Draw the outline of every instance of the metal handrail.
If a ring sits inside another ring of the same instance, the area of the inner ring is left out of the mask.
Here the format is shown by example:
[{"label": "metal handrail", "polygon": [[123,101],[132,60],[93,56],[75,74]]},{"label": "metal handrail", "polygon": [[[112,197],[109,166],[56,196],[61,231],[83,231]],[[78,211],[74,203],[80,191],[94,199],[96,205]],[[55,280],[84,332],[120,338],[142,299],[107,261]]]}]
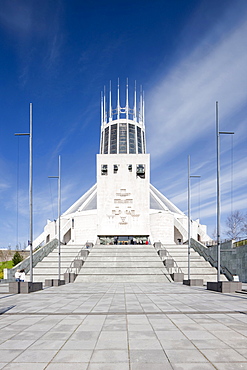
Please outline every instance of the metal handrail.
[{"label": "metal handrail", "polygon": [[[191,239],[191,247],[200,255],[207,261],[212,265],[210,266],[217,268],[217,261],[213,259],[213,258],[209,253],[205,246],[200,244],[199,242],[192,238]],[[225,266],[220,265],[220,272],[224,274],[227,278],[228,280],[232,281],[233,279],[233,275],[229,269]]]},{"label": "metal handrail", "polygon": [[[34,267],[47,256],[51,252],[56,248],[58,244],[58,240],[57,239],[53,239],[53,240],[36,250],[34,252],[32,256],[33,257],[32,262],[32,267]],[[7,279],[9,281],[13,281],[15,280],[14,276],[16,271],[19,269],[25,269],[25,272],[28,274],[30,270],[30,256],[29,256],[18,264],[14,266],[14,267],[10,269],[6,269]]]},{"label": "metal handrail", "polygon": [[162,261],[167,260],[169,260],[170,259],[174,261],[175,266],[173,267],[167,267],[165,266],[169,274],[171,274],[175,272],[176,273],[183,273],[182,269],[179,267],[177,263],[166,248],[165,248],[163,244],[161,245],[161,249],[165,250],[167,254],[168,258],[166,258]]},{"label": "metal handrail", "polygon": [[69,267],[65,270],[65,273],[69,273],[73,272],[77,275],[79,272],[82,266],[80,267],[76,267],[72,266],[76,260],[80,260],[85,261],[87,257],[81,256],[81,251],[84,250],[88,250],[91,248],[86,247],[86,243],[80,250],[74,259],[71,263]]}]

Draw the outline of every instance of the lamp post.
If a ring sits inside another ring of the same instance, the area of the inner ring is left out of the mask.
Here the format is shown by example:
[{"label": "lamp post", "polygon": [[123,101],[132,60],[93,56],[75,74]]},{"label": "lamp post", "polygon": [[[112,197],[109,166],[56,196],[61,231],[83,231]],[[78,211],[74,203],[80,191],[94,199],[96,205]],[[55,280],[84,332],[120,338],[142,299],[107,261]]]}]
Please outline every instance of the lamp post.
[{"label": "lamp post", "polygon": [[32,165],[33,159],[33,153],[32,132],[32,103],[30,103],[30,114],[29,112],[30,120],[30,132],[28,133],[19,133],[14,135],[19,136],[29,136],[29,244],[28,242],[30,249],[30,282],[33,282],[33,246],[32,248],[33,240],[33,163]]},{"label": "lamp post", "polygon": [[220,224],[221,208],[220,187],[220,135],[223,134],[234,134],[234,132],[224,132],[219,131],[219,120],[218,105],[218,101],[216,101],[216,140],[217,160],[217,282],[220,282],[220,231]]},{"label": "lamp post", "polygon": [[58,280],[60,280],[61,272],[61,244],[60,240],[61,236],[60,237],[61,231],[60,221],[61,211],[61,159],[59,154],[58,161],[58,176],[49,176],[49,178],[54,178],[58,179]]},{"label": "lamp post", "polygon": [[191,218],[190,214],[191,202],[191,197],[190,182],[190,178],[200,178],[200,176],[192,175],[190,175],[190,155],[188,155],[188,280],[190,280],[190,258],[191,240]]}]

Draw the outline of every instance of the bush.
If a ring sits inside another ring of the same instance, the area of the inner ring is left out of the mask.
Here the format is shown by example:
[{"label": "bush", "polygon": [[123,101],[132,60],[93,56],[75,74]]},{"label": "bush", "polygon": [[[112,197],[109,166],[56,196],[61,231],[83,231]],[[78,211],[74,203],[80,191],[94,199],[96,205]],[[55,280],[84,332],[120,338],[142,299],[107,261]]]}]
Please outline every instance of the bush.
[{"label": "bush", "polygon": [[12,259],[13,265],[14,266],[16,265],[23,260],[23,258],[19,252],[17,251],[16,251]]},{"label": "bush", "polygon": [[3,269],[6,268],[11,269],[13,266],[13,262],[11,261],[7,261],[3,262],[0,262],[0,279],[3,279],[4,274],[3,273]]}]

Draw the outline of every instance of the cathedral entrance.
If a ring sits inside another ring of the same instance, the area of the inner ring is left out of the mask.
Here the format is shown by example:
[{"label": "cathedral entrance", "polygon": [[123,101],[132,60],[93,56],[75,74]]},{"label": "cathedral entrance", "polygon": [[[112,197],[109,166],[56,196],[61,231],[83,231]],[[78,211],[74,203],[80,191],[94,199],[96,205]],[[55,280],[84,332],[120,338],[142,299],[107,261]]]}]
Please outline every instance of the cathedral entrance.
[{"label": "cathedral entrance", "polygon": [[100,240],[100,244],[105,245],[141,245],[150,244],[149,235],[136,235],[134,236],[98,236],[99,240]]}]

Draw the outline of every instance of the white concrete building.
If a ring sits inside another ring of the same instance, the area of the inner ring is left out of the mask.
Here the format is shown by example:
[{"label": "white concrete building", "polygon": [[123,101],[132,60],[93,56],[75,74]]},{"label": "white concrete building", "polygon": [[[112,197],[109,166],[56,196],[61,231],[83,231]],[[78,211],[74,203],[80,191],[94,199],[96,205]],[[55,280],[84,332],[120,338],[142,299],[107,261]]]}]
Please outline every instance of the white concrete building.
[{"label": "white concrete building", "polygon": [[[77,200],[61,217],[61,241],[70,244],[80,245],[89,242],[96,243],[117,242],[130,240],[156,242],[160,241],[164,244],[179,244],[185,242],[188,237],[188,220],[186,215],[181,211],[154,187],[150,183],[150,155],[146,153],[145,121],[144,116],[144,102],[143,93],[137,94],[135,86],[132,107],[129,103],[129,91],[127,83],[125,97],[125,107],[120,107],[120,89],[118,83],[116,108],[112,108],[112,93],[110,88],[108,100],[104,92],[101,101],[101,137],[100,152],[97,156],[97,177],[96,184]],[[41,244],[47,243],[56,237],[58,233],[56,221],[48,221],[43,232],[33,243],[34,248]],[[206,232],[206,226],[202,225],[197,221],[191,221],[191,238],[205,242],[210,239]]]}]

